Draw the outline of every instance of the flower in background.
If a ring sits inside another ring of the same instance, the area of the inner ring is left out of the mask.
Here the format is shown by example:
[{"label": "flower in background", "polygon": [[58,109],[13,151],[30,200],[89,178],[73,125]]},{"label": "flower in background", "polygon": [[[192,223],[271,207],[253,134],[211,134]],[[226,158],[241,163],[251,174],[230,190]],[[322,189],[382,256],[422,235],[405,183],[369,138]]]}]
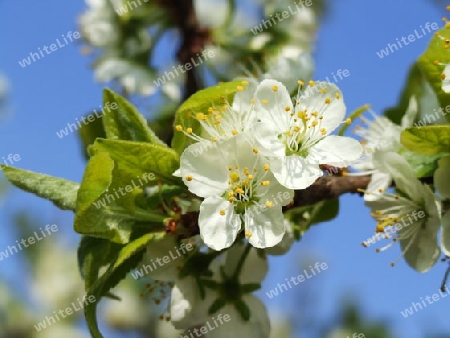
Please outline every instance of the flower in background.
[{"label": "flower in background", "polygon": [[377,192],[386,190],[392,184],[392,175],[386,171],[382,163],[374,160],[374,155],[379,153],[394,152],[398,153],[403,147],[400,141],[400,135],[402,130],[412,125],[418,111],[416,98],[413,95],[410,100],[408,108],[402,119],[400,126],[392,122],[386,117],[377,115],[373,111],[369,110],[373,118],[372,121],[367,122],[367,128],[360,127],[355,130],[355,134],[362,137],[365,148],[365,156],[356,163],[351,166],[359,172],[357,174],[353,173],[348,175],[371,175],[371,180],[366,190],[367,193],[364,196],[365,201],[370,201],[376,199],[380,196]]},{"label": "flower in background", "polygon": [[[266,308],[262,302],[251,293],[260,288],[260,284],[267,274],[268,268],[267,260],[259,255],[255,249],[245,246],[242,242],[238,242],[229,249],[222,260],[216,259],[211,264],[211,269],[213,273],[212,279],[208,281],[205,297],[201,299],[199,292],[192,291],[198,288],[194,284],[188,288],[184,288],[172,293],[172,319],[176,318],[178,322],[183,321],[182,328],[187,329],[193,326],[202,324],[219,314],[228,314],[231,320],[229,324],[225,323],[207,333],[206,337],[211,338],[238,337],[255,337],[264,338],[269,336],[270,326]],[[191,309],[196,308],[195,313],[184,310],[189,303]],[[196,294],[196,300],[193,299],[193,294]]]},{"label": "flower in background", "polygon": [[[372,216],[378,221],[376,232],[385,233],[385,229],[390,227],[396,231],[393,242],[378,251],[383,251],[399,240],[402,251],[401,255],[410,267],[419,272],[426,272],[436,263],[440,255],[440,251],[437,241],[437,234],[441,224],[440,205],[429,186],[420,182],[416,177],[413,170],[402,156],[393,152],[379,153],[374,155],[374,161],[377,167],[390,174],[394,180],[397,194],[393,194],[380,192],[377,199],[365,202],[372,210]],[[402,222],[408,218],[409,223]]]}]

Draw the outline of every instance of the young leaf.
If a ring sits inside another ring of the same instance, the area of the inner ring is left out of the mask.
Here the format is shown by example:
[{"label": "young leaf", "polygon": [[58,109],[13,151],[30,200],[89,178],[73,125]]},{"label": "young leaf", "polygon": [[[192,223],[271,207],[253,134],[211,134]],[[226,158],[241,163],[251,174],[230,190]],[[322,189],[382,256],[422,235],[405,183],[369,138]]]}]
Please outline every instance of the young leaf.
[{"label": "young leaf", "polygon": [[[192,128],[193,133],[200,134],[200,125],[193,115],[200,113],[208,114],[208,108],[215,105],[223,105],[225,99],[230,103],[232,102],[232,98],[237,90],[237,86],[241,85],[242,81],[235,81],[221,84],[199,91],[193,95],[183,103],[177,111],[175,117],[175,126],[180,125],[185,129],[188,128]],[[180,155],[184,149],[194,142],[194,141],[181,132],[176,131],[172,143],[172,148],[175,149]]]},{"label": "young leaf", "polygon": [[433,125],[431,126],[426,126],[419,128],[414,127],[405,129],[401,134],[401,143],[410,150],[421,154],[432,155],[442,153],[450,153],[450,125]]},{"label": "young leaf", "polygon": [[[107,137],[108,138],[116,138],[123,140],[146,142],[163,146],[167,145],[158,138],[148,125],[146,119],[138,112],[137,108],[121,96],[106,87],[103,94],[103,101],[104,107],[111,107],[103,115],[103,122]],[[113,109],[115,105],[117,108]]]},{"label": "young leaf", "polygon": [[[140,192],[139,186],[133,183],[135,181],[126,179],[124,177],[107,152],[100,152],[91,158],[86,168],[85,173],[79,191],[77,201],[77,210],[74,223],[74,229],[79,233],[110,240],[117,243],[123,244],[128,243],[133,230],[137,222],[153,222],[163,224],[165,217],[163,214],[137,209],[134,203],[135,196]],[[134,188],[132,189],[123,189],[127,187]],[[125,194],[121,193],[126,190]]]},{"label": "young leaf", "polygon": [[433,36],[427,49],[423,55],[418,58],[418,63],[426,79],[429,83],[437,96],[441,107],[444,108],[450,105],[450,94],[445,93],[442,89],[442,80],[441,75],[443,72],[445,66],[441,64],[446,64],[450,63],[450,55],[445,47],[446,45],[444,39],[450,38],[450,30],[446,28],[443,28],[437,32],[437,36]]},{"label": "young leaf", "polygon": [[175,151],[167,147],[153,144],[118,140],[110,140],[98,139],[95,143],[94,148],[98,151],[107,152],[111,158],[117,163],[123,175],[127,176],[130,180],[146,173],[155,175],[156,177],[172,183],[180,184],[180,180],[171,175],[179,168],[179,156]]},{"label": "young leaf", "polygon": [[77,254],[78,260],[78,264],[81,275],[84,279],[85,283],[85,289],[89,290],[94,283],[96,282],[99,276],[99,272],[101,268],[108,265],[116,256],[122,247],[122,246],[108,240],[86,236],[82,236]]},{"label": "young leaf", "polygon": [[59,208],[63,210],[70,210],[75,211],[76,205],[77,192],[80,184],[70,181],[64,179],[20,169],[8,166],[0,165],[7,179],[14,185],[21,189],[34,194],[50,201]]},{"label": "young leaf", "polygon": [[80,129],[78,129],[78,134],[81,140],[83,150],[83,154],[88,161],[89,158],[88,147],[94,143],[97,138],[106,138],[106,134],[103,126],[102,115],[91,122],[86,124],[82,124]]},{"label": "young leaf", "polygon": [[86,297],[88,300],[90,296],[94,296],[95,302],[88,302],[84,309],[85,315],[92,337],[97,338],[103,338],[103,337],[99,330],[96,315],[96,310],[98,302],[125,277],[128,272],[136,267],[142,259],[147,244],[154,238],[155,234],[147,234],[124,246],[120,251],[105,273],[101,276],[87,292]]},{"label": "young leaf", "polygon": [[298,241],[301,237],[312,225],[331,220],[338,216],[339,210],[339,199],[334,199],[332,200],[325,200],[317,203],[313,205],[304,206],[295,208],[290,210],[286,213],[286,217],[294,224],[294,236]]}]

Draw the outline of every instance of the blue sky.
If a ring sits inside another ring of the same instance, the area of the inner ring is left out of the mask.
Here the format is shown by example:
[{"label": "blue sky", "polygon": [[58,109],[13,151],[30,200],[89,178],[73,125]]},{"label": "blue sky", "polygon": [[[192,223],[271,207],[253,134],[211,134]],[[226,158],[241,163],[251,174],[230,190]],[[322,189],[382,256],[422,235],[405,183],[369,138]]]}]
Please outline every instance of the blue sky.
[{"label": "blue sky", "polygon": [[[0,69],[9,79],[11,86],[10,102],[13,114],[0,125],[0,159],[9,154],[20,154],[18,167],[78,181],[82,178],[85,163],[75,133],[60,140],[55,133],[101,104],[102,84],[95,83],[89,67],[89,58],[81,55],[80,44],[73,42],[24,68],[17,63],[39,47],[53,43],[64,34],[77,30],[76,17],[83,11],[84,2],[79,0],[66,2],[51,0],[36,2],[17,1],[0,1],[0,40],[2,44],[0,56]],[[383,320],[392,325],[398,337],[419,338],[424,329],[450,332],[450,324],[446,316],[450,301],[444,298],[404,320],[399,312],[423,297],[436,293],[447,265],[439,263],[427,274],[418,274],[401,261],[394,269],[388,264],[400,254],[398,246],[378,255],[372,248],[363,249],[361,242],[372,235],[375,222],[370,218],[368,210],[358,196],[343,196],[341,200],[341,213],[336,220],[312,228],[287,256],[271,258],[271,272],[259,294],[265,303],[272,308],[282,310],[295,309],[293,291],[287,292],[270,301],[264,293],[289,277],[300,274],[294,267],[306,258],[326,262],[329,268],[319,275],[297,287],[307,287],[306,283],[313,283],[319,297],[313,300],[320,309],[321,316],[330,317],[337,310],[343,291],[358,299],[367,317]],[[429,1],[381,0],[375,3],[355,0],[333,1],[317,35],[315,79],[331,78],[339,69],[350,71],[350,76],[338,82],[349,111],[369,102],[375,111],[380,112],[396,103],[409,67],[424,50],[428,42],[426,36],[382,59],[375,54],[397,38],[411,34],[427,22],[442,24],[441,19],[446,13],[445,9],[434,6]],[[28,209],[42,225],[56,223],[69,242],[76,243],[78,237],[72,235],[72,214],[58,210],[50,203],[12,188],[8,199],[0,211],[0,232],[7,235],[0,236],[0,250],[19,239],[6,218],[15,210]],[[19,257],[12,257],[0,268],[0,275],[13,283],[22,283],[21,271],[11,268],[19,261]]]}]

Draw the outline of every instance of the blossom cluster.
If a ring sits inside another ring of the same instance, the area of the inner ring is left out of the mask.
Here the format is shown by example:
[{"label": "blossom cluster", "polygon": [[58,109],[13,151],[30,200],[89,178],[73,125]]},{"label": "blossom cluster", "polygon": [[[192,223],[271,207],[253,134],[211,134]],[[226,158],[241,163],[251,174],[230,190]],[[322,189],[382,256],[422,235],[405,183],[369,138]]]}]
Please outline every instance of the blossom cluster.
[{"label": "blossom cluster", "polygon": [[[346,109],[341,92],[334,84],[310,81],[309,86],[292,100],[288,91],[282,83],[275,80],[266,79],[259,83],[243,81],[231,105],[226,101],[221,107],[211,106],[206,113],[194,112],[190,115],[202,126],[197,132],[179,125],[175,129],[198,141],[185,149],[180,159],[180,168],[177,172],[191,192],[204,199],[200,207],[199,224],[201,239],[211,248],[218,251],[230,247],[241,232],[246,236],[250,244],[258,248],[270,248],[280,243],[286,230],[282,208],[292,202],[295,190],[307,188],[324,174],[319,165],[326,164],[338,167],[345,167],[359,159],[364,151],[361,144],[354,138],[330,135],[344,120]],[[320,90],[313,90],[314,85]]]}]

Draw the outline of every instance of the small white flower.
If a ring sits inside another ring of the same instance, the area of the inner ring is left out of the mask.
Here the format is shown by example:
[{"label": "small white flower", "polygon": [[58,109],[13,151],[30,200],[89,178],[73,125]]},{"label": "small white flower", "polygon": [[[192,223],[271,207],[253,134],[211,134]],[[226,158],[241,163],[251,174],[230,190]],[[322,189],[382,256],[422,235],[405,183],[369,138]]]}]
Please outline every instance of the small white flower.
[{"label": "small white flower", "polygon": [[[257,288],[266,275],[268,270],[267,259],[263,258],[253,249],[248,250],[242,242],[238,242],[227,252],[224,260],[215,259],[211,265],[213,277],[202,300],[197,286],[192,278],[179,281],[183,284],[179,289],[174,288],[172,293],[171,312],[172,320],[177,328],[189,329],[193,326],[203,324],[220,314],[229,315],[230,320],[208,332],[206,337],[213,338],[251,337],[264,338],[269,336],[270,330],[270,325],[266,309],[260,300],[251,294],[252,290]],[[244,255],[244,251],[249,253],[239,271],[239,263]]]},{"label": "small white flower", "polygon": [[406,128],[411,126],[417,114],[417,101],[413,95],[410,100],[409,106],[403,118],[400,126],[391,122],[387,117],[376,115],[373,111],[369,110],[373,118],[368,124],[368,128],[357,128],[355,132],[358,136],[362,137],[365,144],[365,156],[356,163],[351,166],[360,172],[352,175],[372,175],[370,182],[366,190],[370,193],[364,195],[365,201],[376,200],[379,195],[374,192],[386,190],[392,183],[392,177],[390,173],[383,170],[383,167],[379,167],[373,159],[374,154],[382,152],[399,152],[402,147],[400,140],[401,131]]},{"label": "small white flower", "polygon": [[237,91],[235,95],[231,106],[226,102],[220,106],[210,106],[207,113],[197,113],[191,116],[199,122],[201,126],[201,132],[197,135],[189,128],[184,128],[182,125],[176,126],[176,130],[182,132],[189,137],[197,141],[205,142],[203,147],[208,147],[212,146],[214,142],[225,140],[243,132],[248,132],[255,121],[256,117],[253,111],[253,98],[256,87],[256,83],[247,81],[242,81],[242,85],[237,86]]},{"label": "small white flower", "polygon": [[96,65],[95,74],[96,80],[100,82],[106,82],[114,80],[118,80],[125,88],[128,92],[138,94],[145,96],[151,96],[156,90],[156,86],[153,81],[157,78],[154,73],[149,70],[149,69],[122,59],[115,57],[107,57],[109,58],[104,58]]},{"label": "small white flower", "polygon": [[304,189],[313,184],[315,180],[324,174],[319,168],[319,164],[327,164],[337,167],[346,167],[361,157],[363,149],[359,142],[348,137],[336,136],[328,136],[342,123],[346,108],[340,91],[335,85],[323,82],[311,83],[303,95],[299,97],[294,107],[288,92],[282,83],[272,80],[264,80],[258,87],[255,96],[257,105],[257,115],[260,120],[254,127],[255,138],[260,144],[265,155],[270,156],[272,169],[277,180],[286,187],[292,189]]},{"label": "small white flower", "polygon": [[217,251],[231,246],[244,224],[246,236],[252,245],[259,248],[272,247],[280,242],[285,232],[284,219],[281,207],[288,204],[293,200],[293,191],[287,189],[280,185],[274,177],[266,160],[245,134],[239,134],[217,145],[205,150],[197,157],[197,149],[203,147],[202,142],[194,144],[185,149],[181,157],[180,172],[184,182],[192,193],[205,198],[200,207],[199,224],[201,236],[206,245]]},{"label": "small white flower", "polygon": [[[420,272],[426,272],[435,264],[439,257],[440,251],[437,242],[437,234],[441,223],[440,210],[440,204],[429,187],[417,180],[412,169],[404,158],[395,152],[374,154],[374,160],[378,166],[391,175],[396,185],[397,195],[387,193],[380,195],[378,199],[371,201],[366,201],[367,205],[372,208],[372,214],[378,221],[377,232],[385,232],[386,227],[396,228],[396,235],[394,242],[399,240],[402,251],[402,255],[409,266]],[[392,245],[388,245],[379,251],[385,250]],[[403,218],[405,222],[399,223]]]}]

